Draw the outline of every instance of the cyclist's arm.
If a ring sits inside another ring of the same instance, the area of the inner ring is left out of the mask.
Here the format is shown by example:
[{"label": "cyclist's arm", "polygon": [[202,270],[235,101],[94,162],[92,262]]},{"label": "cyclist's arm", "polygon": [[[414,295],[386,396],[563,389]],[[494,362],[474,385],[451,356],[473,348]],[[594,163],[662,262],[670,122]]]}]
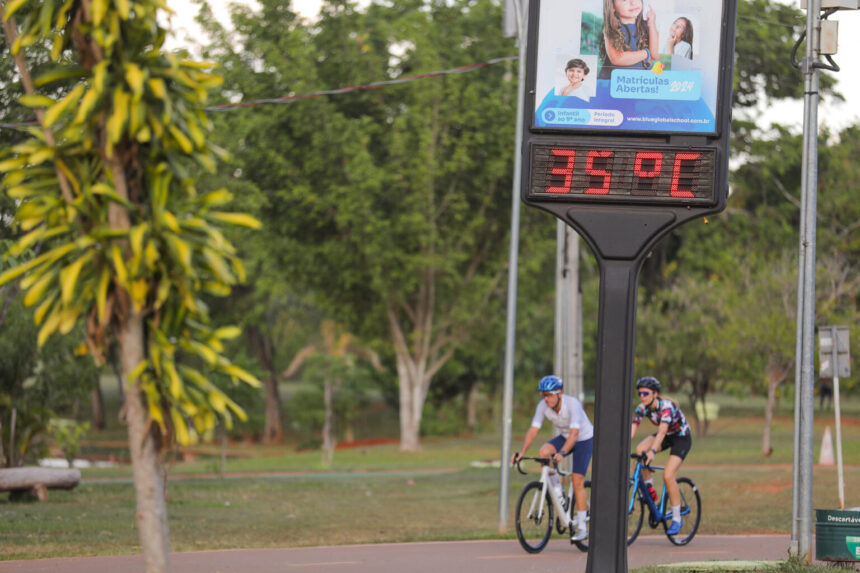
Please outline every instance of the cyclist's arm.
[{"label": "cyclist's arm", "polygon": [[[519,453],[520,457],[524,456],[526,452],[537,436],[539,432],[540,428],[532,426],[527,430],[524,439],[523,444]],[[511,463],[513,464],[516,458],[512,457]]]},{"label": "cyclist's arm", "polygon": [[[571,452],[578,438],[579,431],[578,428],[570,428],[570,433],[563,446],[562,445],[562,450],[564,450],[564,453],[567,454]],[[556,453],[560,455],[560,452]]]},{"label": "cyclist's arm", "polygon": [[632,422],[631,433],[631,442],[633,439],[638,429],[642,416],[640,412],[640,408],[638,407],[634,410],[634,414]]}]

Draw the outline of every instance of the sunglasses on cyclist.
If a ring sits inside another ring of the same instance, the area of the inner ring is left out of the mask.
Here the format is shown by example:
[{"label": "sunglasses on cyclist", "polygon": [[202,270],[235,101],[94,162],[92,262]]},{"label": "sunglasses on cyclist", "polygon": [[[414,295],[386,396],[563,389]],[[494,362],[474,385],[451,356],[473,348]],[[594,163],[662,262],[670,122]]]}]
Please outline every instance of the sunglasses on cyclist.
[{"label": "sunglasses on cyclist", "polygon": [[649,391],[640,391],[639,390],[638,395],[642,397],[646,397],[650,395],[653,392]]},{"label": "sunglasses on cyclist", "polygon": [[544,392],[542,393],[543,397],[548,397],[554,395],[559,394],[559,391],[553,391],[549,392]]}]

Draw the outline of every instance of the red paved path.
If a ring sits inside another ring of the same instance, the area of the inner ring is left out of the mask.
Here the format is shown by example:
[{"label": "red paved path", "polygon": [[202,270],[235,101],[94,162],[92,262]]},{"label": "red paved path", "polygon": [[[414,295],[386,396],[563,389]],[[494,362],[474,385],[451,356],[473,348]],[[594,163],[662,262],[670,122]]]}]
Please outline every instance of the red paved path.
[{"label": "red paved path", "polygon": [[[236,573],[240,572],[269,573],[297,572],[318,573],[367,573],[388,572],[421,573],[582,573],[586,566],[586,555],[561,538],[554,538],[542,553],[535,555],[525,554],[515,539],[507,540],[388,544],[300,548],[231,550],[176,553],[171,556],[172,573]],[[746,560],[785,560],[789,543],[788,535],[754,535],[732,536],[699,535],[688,547],[673,547],[664,536],[642,536],[627,552],[630,569],[647,565],[683,562]],[[0,573],[87,573],[110,572],[135,573],[144,571],[140,555],[15,561],[0,562]]]}]

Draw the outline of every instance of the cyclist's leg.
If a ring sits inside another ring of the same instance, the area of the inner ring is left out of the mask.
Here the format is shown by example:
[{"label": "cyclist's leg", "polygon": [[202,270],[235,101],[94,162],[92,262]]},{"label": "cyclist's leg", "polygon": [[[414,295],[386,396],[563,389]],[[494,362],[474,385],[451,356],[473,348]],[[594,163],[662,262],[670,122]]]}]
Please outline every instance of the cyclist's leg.
[{"label": "cyclist's leg", "polygon": [[593,452],[593,437],[576,443],[572,452],[573,459],[572,468],[572,478],[575,495],[577,511],[586,511],[587,507],[587,495],[584,484],[587,471]]},{"label": "cyclist's leg", "polygon": [[677,475],[681,464],[691,448],[692,440],[688,434],[687,436],[672,436],[669,442],[670,446],[670,456],[665,466],[664,475],[664,481],[669,498],[673,521],[678,522],[682,520],[680,513],[681,497],[679,487],[677,481]]},{"label": "cyclist's leg", "polygon": [[571,518],[571,542],[580,541],[586,538],[588,529],[587,522],[587,493],[585,487],[585,476],[574,472],[571,476],[573,484],[575,500],[575,505],[574,510],[570,512]]},{"label": "cyclist's leg", "polygon": [[556,453],[564,444],[566,440],[563,435],[559,434],[542,445],[539,451],[539,457],[550,457]]},{"label": "cyclist's leg", "polygon": [[[548,458],[553,456],[564,444],[566,440],[562,434],[556,436],[542,445],[539,451],[539,457],[544,457]],[[550,483],[551,483],[557,492],[562,490],[562,485],[558,474],[553,470],[551,470],[549,476]]]},{"label": "cyclist's leg", "polygon": [[585,487],[585,476],[593,451],[593,437],[589,439],[577,442],[573,448],[572,473],[571,477],[574,489],[576,513],[572,513],[576,531],[571,531],[573,541],[585,539],[587,535],[587,493]]},{"label": "cyclist's leg", "polygon": [[663,476],[671,506],[676,506],[680,504],[680,495],[677,482],[676,480],[678,472],[683,460],[679,456],[671,455],[666,463]]}]

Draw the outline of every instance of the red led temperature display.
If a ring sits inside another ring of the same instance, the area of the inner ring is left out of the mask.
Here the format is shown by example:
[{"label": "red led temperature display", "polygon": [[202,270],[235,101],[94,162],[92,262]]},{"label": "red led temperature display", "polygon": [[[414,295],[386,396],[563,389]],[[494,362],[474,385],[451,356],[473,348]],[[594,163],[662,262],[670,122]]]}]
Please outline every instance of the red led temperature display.
[{"label": "red led temperature display", "polygon": [[529,196],[535,198],[552,198],[564,201],[604,201],[640,203],[715,204],[714,181],[716,153],[714,149],[671,148],[647,149],[604,146],[532,145],[532,162]]}]

